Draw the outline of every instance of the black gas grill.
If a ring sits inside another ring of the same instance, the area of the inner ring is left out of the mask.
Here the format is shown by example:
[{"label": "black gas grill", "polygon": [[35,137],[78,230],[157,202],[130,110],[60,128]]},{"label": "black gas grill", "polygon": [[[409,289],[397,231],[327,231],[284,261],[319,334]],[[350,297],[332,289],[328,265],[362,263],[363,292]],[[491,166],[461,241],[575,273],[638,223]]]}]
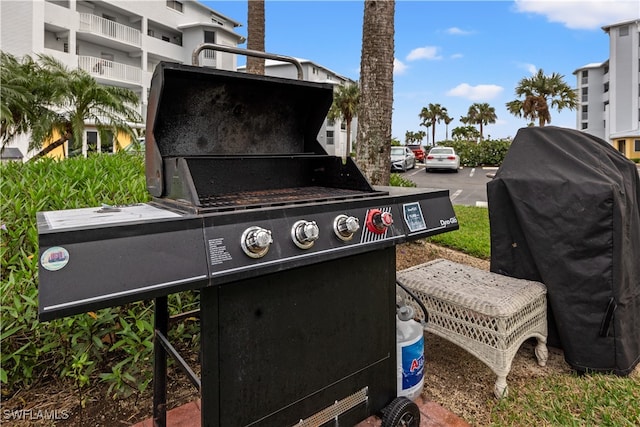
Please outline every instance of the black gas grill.
[{"label": "black gas grill", "polygon": [[147,298],[156,298],[156,364],[154,376],[154,416],[159,426],[164,423],[166,354],[176,353],[166,338],[168,316],[165,297],[170,293],[197,289],[200,293],[201,351],[201,378],[191,377],[202,393],[202,426],[352,425],[387,406],[396,397],[395,326],[395,244],[459,228],[446,190],[372,187],[352,160],[327,155],[316,138],[332,100],[332,85],[246,74],[162,62],[155,70],[150,91],[146,139],[146,179],[153,201],[139,205],[38,213],[40,240],[40,319],[47,320]]}]

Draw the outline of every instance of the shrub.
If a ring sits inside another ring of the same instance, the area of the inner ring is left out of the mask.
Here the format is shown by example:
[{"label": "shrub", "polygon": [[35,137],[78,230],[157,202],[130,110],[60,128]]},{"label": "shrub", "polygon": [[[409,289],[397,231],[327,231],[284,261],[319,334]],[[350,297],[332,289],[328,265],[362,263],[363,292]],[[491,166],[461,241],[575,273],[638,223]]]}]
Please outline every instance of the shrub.
[{"label": "shrub", "polygon": [[410,180],[405,178],[399,174],[393,172],[390,176],[390,186],[405,187],[415,187],[417,186],[414,182]]},{"label": "shrub", "polygon": [[460,158],[461,165],[470,167],[487,166],[499,166],[503,161],[510,146],[511,140],[481,140],[478,144],[474,141],[442,141],[437,145],[445,145],[453,147]]},{"label": "shrub", "polygon": [[[152,312],[150,303],[141,302],[78,315],[43,323],[37,320],[38,302],[37,276],[38,264],[38,235],[36,223],[36,212],[98,206],[103,203],[117,205],[149,201],[145,185],[143,157],[121,153],[116,155],[98,155],[87,158],[73,158],[61,162],[47,159],[32,163],[8,163],[1,165],[0,200],[2,222],[0,251],[1,265],[0,297],[1,304],[0,343],[2,347],[0,379],[8,392],[20,387],[27,387],[36,379],[48,375],[71,378],[80,388],[101,372],[100,378],[109,382],[114,395],[145,389],[151,380],[151,369],[143,362],[152,360]],[[174,295],[169,301],[173,312],[183,311],[196,303],[192,295]],[[182,328],[177,331],[192,340],[196,331]]]}]

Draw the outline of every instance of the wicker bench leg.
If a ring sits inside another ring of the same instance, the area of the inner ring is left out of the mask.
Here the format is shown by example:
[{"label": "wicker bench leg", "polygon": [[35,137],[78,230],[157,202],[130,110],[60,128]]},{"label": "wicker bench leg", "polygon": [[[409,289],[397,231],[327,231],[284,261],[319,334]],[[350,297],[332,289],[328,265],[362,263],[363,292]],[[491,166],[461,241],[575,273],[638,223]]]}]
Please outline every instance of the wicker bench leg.
[{"label": "wicker bench leg", "polygon": [[543,367],[547,365],[546,364],[548,359],[548,350],[546,344],[547,340],[546,337],[537,337],[537,344],[534,351],[538,362],[539,366]]},{"label": "wicker bench leg", "polygon": [[506,379],[507,375],[506,374],[504,375],[498,375],[494,387],[494,394],[496,398],[500,399],[506,397],[508,394],[508,387]]}]

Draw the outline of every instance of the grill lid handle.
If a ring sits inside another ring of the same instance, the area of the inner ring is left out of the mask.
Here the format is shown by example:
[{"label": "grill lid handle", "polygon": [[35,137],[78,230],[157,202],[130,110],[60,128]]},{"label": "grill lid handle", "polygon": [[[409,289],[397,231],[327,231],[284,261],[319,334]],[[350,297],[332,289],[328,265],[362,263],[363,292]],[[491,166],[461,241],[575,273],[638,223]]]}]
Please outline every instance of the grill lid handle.
[{"label": "grill lid handle", "polygon": [[220,45],[212,43],[202,43],[192,52],[192,65],[199,66],[199,55],[203,49],[212,50],[238,54],[248,56],[258,57],[267,59],[271,59],[284,62],[290,62],[296,67],[298,80],[303,80],[303,72],[302,67],[299,61],[292,57],[274,54],[228,46]]}]

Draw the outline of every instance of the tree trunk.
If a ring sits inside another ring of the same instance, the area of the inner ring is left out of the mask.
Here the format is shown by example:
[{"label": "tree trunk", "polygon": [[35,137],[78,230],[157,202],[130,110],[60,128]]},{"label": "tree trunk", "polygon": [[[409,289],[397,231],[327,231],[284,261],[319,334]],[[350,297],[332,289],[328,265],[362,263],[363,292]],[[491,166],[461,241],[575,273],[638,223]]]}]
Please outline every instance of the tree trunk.
[{"label": "tree trunk", "polygon": [[345,159],[351,156],[351,120],[348,120],[346,124],[346,135],[347,139],[346,144],[346,154]]},{"label": "tree trunk", "polygon": [[[248,6],[247,39],[247,49],[265,52],[265,0],[248,0]],[[248,73],[261,75],[265,75],[265,59],[256,57],[248,56],[246,69]]]},{"label": "tree trunk", "polygon": [[359,167],[372,185],[388,185],[390,174],[390,154],[393,94],[394,27],[395,0],[365,0],[364,5],[363,31],[361,61],[361,96],[358,111],[357,148],[356,158]]},{"label": "tree trunk", "polygon": [[58,139],[47,146],[32,157],[29,161],[34,161],[46,155],[66,142],[71,138],[71,134],[67,133]]}]

